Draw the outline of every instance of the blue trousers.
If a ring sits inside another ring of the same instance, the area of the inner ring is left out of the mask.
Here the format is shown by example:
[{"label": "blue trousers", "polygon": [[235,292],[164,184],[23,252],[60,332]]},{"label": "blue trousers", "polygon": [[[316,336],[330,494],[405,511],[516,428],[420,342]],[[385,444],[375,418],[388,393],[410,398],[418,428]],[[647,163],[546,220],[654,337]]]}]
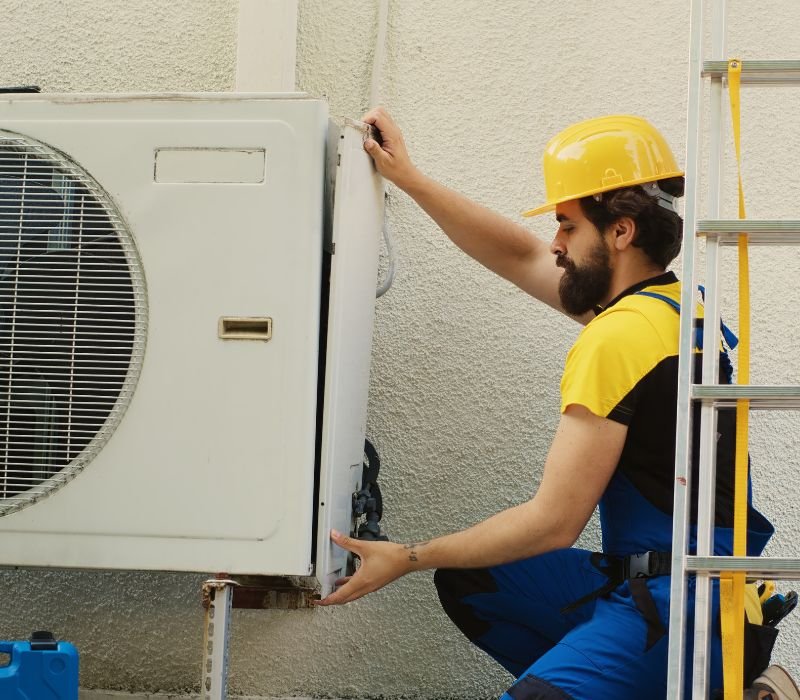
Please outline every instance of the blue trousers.
[{"label": "blue trousers", "polygon": [[[625,582],[606,596],[598,598],[564,614],[562,609],[608,582],[606,576],[590,562],[591,552],[570,548],[490,569],[436,571],[435,582],[444,610],[467,637],[519,679],[503,696],[502,700],[656,700],[666,698],[669,600],[669,576]],[[716,632],[711,645],[711,689],[722,686],[720,639]],[[687,649],[687,692],[690,687],[691,649]],[[718,595],[715,588],[713,618],[718,614]],[[691,629],[686,642],[691,645]]]}]

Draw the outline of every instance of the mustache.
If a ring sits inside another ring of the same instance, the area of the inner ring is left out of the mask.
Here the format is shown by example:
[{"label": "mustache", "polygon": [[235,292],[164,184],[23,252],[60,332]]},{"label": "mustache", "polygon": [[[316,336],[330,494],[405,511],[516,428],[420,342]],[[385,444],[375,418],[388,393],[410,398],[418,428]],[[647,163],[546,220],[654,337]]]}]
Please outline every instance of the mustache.
[{"label": "mustache", "polygon": [[562,255],[557,257],[555,262],[556,266],[562,268],[566,270],[570,270],[575,268],[575,263],[564,255]]}]

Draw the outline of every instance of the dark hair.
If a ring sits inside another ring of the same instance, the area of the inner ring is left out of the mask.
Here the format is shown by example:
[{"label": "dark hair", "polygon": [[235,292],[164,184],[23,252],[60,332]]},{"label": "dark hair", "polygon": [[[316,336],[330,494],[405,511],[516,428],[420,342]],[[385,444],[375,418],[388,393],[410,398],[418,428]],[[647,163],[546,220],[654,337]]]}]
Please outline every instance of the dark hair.
[{"label": "dark hair", "polygon": [[[658,199],[646,193],[639,185],[604,192],[598,202],[593,195],[581,198],[580,202],[583,213],[601,233],[621,217],[631,217],[636,225],[636,236],[632,245],[641,248],[656,263],[665,268],[680,252],[682,239],[683,221],[679,215],[659,205]],[[676,177],[659,181],[658,185],[664,191],[674,196],[683,196],[684,177]]]}]

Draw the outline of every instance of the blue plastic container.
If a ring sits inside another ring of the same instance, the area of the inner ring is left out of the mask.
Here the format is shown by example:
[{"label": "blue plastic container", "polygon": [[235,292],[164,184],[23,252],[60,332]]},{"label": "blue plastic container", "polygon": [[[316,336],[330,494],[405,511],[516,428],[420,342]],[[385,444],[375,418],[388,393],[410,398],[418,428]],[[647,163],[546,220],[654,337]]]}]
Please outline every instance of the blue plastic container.
[{"label": "blue plastic container", "polygon": [[67,642],[58,642],[48,633],[37,632],[33,635],[30,641],[0,641],[0,652],[10,656],[9,665],[0,668],[0,700],[78,700],[78,684],[79,670],[78,653],[75,647]]}]

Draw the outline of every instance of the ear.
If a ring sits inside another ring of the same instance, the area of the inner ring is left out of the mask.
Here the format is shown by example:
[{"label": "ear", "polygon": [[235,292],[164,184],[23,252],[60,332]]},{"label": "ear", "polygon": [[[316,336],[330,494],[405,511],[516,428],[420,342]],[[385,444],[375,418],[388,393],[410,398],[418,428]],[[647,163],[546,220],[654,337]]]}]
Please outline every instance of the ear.
[{"label": "ear", "polygon": [[621,251],[632,245],[636,234],[636,225],[634,221],[631,217],[620,217],[610,226],[611,242],[615,249]]}]

